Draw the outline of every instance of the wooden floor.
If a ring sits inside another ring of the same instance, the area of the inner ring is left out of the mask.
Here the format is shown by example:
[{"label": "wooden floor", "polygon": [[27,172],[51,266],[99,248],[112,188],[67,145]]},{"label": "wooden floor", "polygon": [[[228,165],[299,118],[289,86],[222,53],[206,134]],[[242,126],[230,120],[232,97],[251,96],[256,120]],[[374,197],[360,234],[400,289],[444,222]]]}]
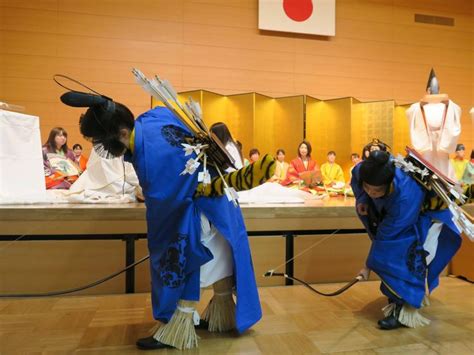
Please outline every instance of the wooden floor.
[{"label": "wooden floor", "polygon": [[[260,288],[260,292],[264,315],[262,320],[248,332],[240,336],[231,333],[218,335],[198,330],[201,339],[199,349],[187,350],[186,354],[278,354],[316,354],[320,353],[361,354],[389,353],[396,354],[474,354],[474,284],[453,278],[443,278],[440,285],[431,298],[431,306],[423,313],[432,320],[431,326],[419,329],[401,329],[388,332],[377,329],[376,322],[381,316],[380,309],[387,303],[378,290],[378,282],[366,282],[358,284],[341,296],[329,298],[317,296],[301,286]],[[123,354],[144,353],[135,349],[134,343],[137,338],[149,335],[148,331],[154,324],[151,315],[150,298],[148,294],[130,295],[90,296],[0,301],[0,354],[29,353],[58,354],[62,353],[113,354]],[[200,305],[201,311],[211,294],[206,292]],[[338,285],[319,285],[321,289],[332,290]],[[177,354],[177,350],[163,350],[158,353]]]}]

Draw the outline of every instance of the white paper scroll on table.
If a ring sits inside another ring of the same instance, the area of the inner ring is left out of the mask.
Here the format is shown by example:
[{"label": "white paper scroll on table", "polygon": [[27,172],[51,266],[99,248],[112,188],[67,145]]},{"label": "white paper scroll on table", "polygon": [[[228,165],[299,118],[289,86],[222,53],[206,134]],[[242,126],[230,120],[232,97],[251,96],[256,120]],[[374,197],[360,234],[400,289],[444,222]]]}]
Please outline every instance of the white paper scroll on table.
[{"label": "white paper scroll on table", "polygon": [[42,202],[47,200],[44,173],[42,152],[39,119],[38,117],[0,109],[0,203],[27,203]]},{"label": "white paper scroll on table", "polygon": [[277,183],[268,182],[261,185],[250,190],[237,192],[239,196],[238,201],[242,204],[304,204],[306,200],[319,199],[324,196],[316,196],[301,190],[284,187]]}]

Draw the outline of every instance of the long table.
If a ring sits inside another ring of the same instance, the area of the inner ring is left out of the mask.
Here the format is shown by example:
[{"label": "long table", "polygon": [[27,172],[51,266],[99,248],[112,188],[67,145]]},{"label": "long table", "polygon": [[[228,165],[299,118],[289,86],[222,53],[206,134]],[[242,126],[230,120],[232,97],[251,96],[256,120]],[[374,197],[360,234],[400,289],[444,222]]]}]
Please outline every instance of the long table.
[{"label": "long table", "polygon": [[[125,266],[135,263],[135,240],[146,237],[145,205],[141,203],[107,205],[90,204],[26,205],[0,205],[0,241],[17,240],[21,241],[34,240],[58,241],[63,240],[123,240],[125,244]],[[293,275],[294,238],[298,235],[312,235],[332,233],[363,233],[362,226],[354,211],[354,198],[333,198],[323,200],[310,200],[303,204],[249,205],[242,205],[242,210],[249,236],[267,236],[280,235],[285,238],[285,258],[287,262],[285,272],[289,275]],[[125,292],[134,293],[135,275],[133,268],[126,272],[125,283]],[[292,284],[289,279],[286,284]]]},{"label": "long table", "polygon": [[[0,205],[0,241],[25,240],[121,240],[125,241],[125,266],[135,263],[135,240],[146,237],[145,205],[141,203],[125,204],[102,205],[84,204],[41,205]],[[251,205],[241,205],[249,236],[265,236],[280,235],[286,238],[285,257],[287,262],[285,272],[289,275],[293,275],[294,238],[299,235],[340,234],[364,233],[363,227],[357,217],[354,207],[354,199],[341,197],[322,200],[311,200],[301,204]],[[133,268],[127,271],[125,279],[125,292],[134,293],[135,275]],[[474,205],[467,206],[470,213],[474,213]]]}]

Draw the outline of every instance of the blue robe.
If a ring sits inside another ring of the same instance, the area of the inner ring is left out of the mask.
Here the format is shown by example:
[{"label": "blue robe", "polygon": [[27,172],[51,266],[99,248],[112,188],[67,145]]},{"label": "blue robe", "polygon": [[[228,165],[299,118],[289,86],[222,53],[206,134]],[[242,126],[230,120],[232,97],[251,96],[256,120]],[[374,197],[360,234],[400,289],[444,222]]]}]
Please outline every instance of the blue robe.
[{"label": "blue robe", "polygon": [[[358,215],[366,228],[371,239],[372,243],[366,263],[367,267],[377,273],[382,280],[381,291],[395,302],[401,303],[406,302],[416,308],[420,308],[425,294],[425,284],[430,292],[439,285],[439,275],[447,265],[461,245],[461,240],[459,232],[451,219],[452,215],[448,209],[437,211],[422,211],[422,206],[428,192],[409,175],[397,167],[396,169],[391,192],[381,198],[373,199],[368,196],[362,188],[359,178],[360,164],[353,169],[351,185],[356,198],[356,204],[368,204],[370,217]],[[425,264],[428,253],[423,247],[429,229],[435,220],[443,223],[435,256],[429,265]]]},{"label": "blue robe", "polygon": [[190,131],[165,107],[158,107],[143,114],[136,120],[135,129],[134,152],[130,159],[134,164],[145,198],[152,287],[152,304],[154,318],[165,323],[169,321],[177,306],[178,299],[198,301],[200,296],[200,267],[213,258],[212,253],[201,244],[200,214],[203,213],[228,242],[232,250],[237,301],[236,306],[236,327],[239,332],[243,332],[257,322],[262,315],[246,230],[240,208],[233,205],[225,196],[214,198],[192,198],[198,184],[197,177],[202,166],[192,175],[180,175],[188,159],[197,155],[185,156],[181,144],[191,137]]}]

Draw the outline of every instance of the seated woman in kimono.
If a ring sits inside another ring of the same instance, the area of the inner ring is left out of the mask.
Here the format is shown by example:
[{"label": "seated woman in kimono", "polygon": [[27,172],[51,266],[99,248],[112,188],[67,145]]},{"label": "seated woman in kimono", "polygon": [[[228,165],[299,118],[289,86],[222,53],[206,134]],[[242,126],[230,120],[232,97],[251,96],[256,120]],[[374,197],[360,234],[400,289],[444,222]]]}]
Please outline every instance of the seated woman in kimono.
[{"label": "seated woman in kimono", "polygon": [[275,173],[271,179],[270,180],[271,182],[275,182],[280,183],[286,180],[289,167],[289,165],[285,160],[285,151],[281,148],[277,150],[276,155],[276,162]]},{"label": "seated woman in kimono", "polygon": [[344,173],[340,165],[336,163],[336,155],[335,151],[329,151],[327,155],[327,162],[321,165],[321,169],[323,180],[324,185],[328,186],[332,186],[342,184],[343,187],[345,183]]},{"label": "seated woman in kimono", "polygon": [[82,172],[84,172],[86,169],[89,158],[83,154],[83,149],[81,145],[77,143],[75,144],[74,144],[72,149],[75,156],[77,162]]},{"label": "seated woman in kimono", "polygon": [[291,161],[288,170],[286,179],[281,184],[285,186],[295,186],[302,187],[305,189],[310,189],[315,187],[321,183],[322,179],[320,168],[311,157],[312,148],[310,142],[303,140],[298,147],[298,157]]},{"label": "seated woman in kimono", "polygon": [[[104,157],[116,157],[124,155],[134,165],[145,198],[147,223],[147,238],[150,257],[152,310],[154,318],[159,321],[151,336],[137,340],[137,347],[144,350],[172,347],[180,349],[194,348],[198,346],[198,337],[195,330],[196,326],[212,331],[222,332],[235,329],[241,334],[261,319],[261,310],[246,230],[240,208],[225,196],[224,182],[238,190],[249,189],[268,179],[274,172],[274,159],[266,155],[252,166],[219,177],[213,166],[206,166],[213,180],[205,185],[198,180],[206,173],[204,164],[200,164],[193,173],[185,173],[191,159],[197,159],[196,152],[187,153],[182,144],[193,144],[195,138],[185,124],[166,107],[157,107],[142,114],[136,121],[128,108],[107,98],[97,96],[90,100],[84,100],[83,107],[90,107],[80,120],[80,132],[93,143],[95,150]],[[200,298],[200,288],[213,284],[214,294],[201,320],[195,306]],[[77,101],[71,102],[67,96],[62,100],[67,104],[78,106]],[[233,290],[236,294],[237,304],[233,303]]]},{"label": "seated woman in kimono", "polygon": [[259,160],[260,158],[260,151],[256,148],[251,148],[249,152],[249,164],[251,164]]},{"label": "seated woman in kimono", "polygon": [[77,163],[76,158],[72,150],[67,147],[67,133],[62,127],[56,127],[51,130],[47,141],[43,147],[43,157],[46,185],[46,189],[69,189],[72,184],[76,181],[81,171]]},{"label": "seated woman in kimono", "polygon": [[360,272],[367,279],[371,269],[382,279],[380,290],[389,299],[389,305],[382,310],[386,316],[377,323],[381,329],[394,329],[402,326],[417,327],[429,324],[429,320],[418,313],[418,309],[427,304],[426,292],[431,293],[438,285],[438,276],[449,262],[461,245],[459,232],[452,220],[451,212],[437,203],[432,204],[433,195],[412,177],[396,166],[387,152],[378,150],[371,152],[368,158],[354,167],[351,185],[356,199],[356,210],[372,241],[365,268]]},{"label": "seated woman in kimono", "polygon": [[462,178],[461,181],[462,184],[474,184],[474,148],[471,152],[470,159],[469,163],[467,165]]}]

